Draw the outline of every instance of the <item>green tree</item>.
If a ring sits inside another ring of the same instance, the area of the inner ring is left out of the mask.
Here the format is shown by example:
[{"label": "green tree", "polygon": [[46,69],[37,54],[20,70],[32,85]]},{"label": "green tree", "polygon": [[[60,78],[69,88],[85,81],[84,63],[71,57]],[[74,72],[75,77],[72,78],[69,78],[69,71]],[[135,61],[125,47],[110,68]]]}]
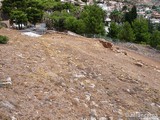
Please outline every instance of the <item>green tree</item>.
[{"label": "green tree", "polygon": [[126,6],[127,5],[123,6],[122,11],[125,11],[129,8]]},{"label": "green tree", "polygon": [[150,45],[155,48],[159,45],[160,45],[160,31],[156,30],[155,30],[151,36]]},{"label": "green tree", "polygon": [[40,3],[39,4],[43,6],[43,8],[45,11],[50,10],[51,10],[56,3],[54,0],[38,0],[36,1]]},{"label": "green tree", "polygon": [[55,11],[55,13],[54,11],[50,17],[51,21],[52,19],[53,27],[57,29],[55,30],[61,31],[65,30],[65,22],[68,17],[74,17],[72,15],[65,11],[60,11],[62,12],[58,11]]},{"label": "green tree", "polygon": [[15,10],[13,12],[12,10],[10,17],[11,15],[10,19],[11,17],[11,21],[15,21],[15,23],[19,25],[19,29],[21,29],[22,28],[20,24],[26,24],[27,20],[27,13],[26,15],[23,11]]},{"label": "green tree", "polygon": [[146,19],[142,18],[137,18],[139,19],[135,19],[133,23],[134,24],[132,24],[136,39],[135,38],[135,42],[140,43],[144,42],[145,43],[149,43],[150,39],[150,33],[148,32],[149,30],[148,25],[148,21]]},{"label": "green tree", "polygon": [[122,12],[115,10],[112,12],[111,11],[110,17],[112,20],[113,21],[119,23],[123,21],[123,16]]},{"label": "green tree", "polygon": [[137,10],[136,6],[133,6],[131,10],[131,11],[125,13],[124,17],[125,19],[125,21],[129,22],[131,25],[132,23],[137,17]]},{"label": "green tree", "polygon": [[85,30],[85,25],[83,21],[84,20],[78,20],[74,17],[68,17],[65,21],[65,27],[66,29],[74,32],[79,34],[83,34]]},{"label": "green tree", "polygon": [[130,12],[131,16],[131,21],[134,21],[137,17],[137,9],[135,5],[134,5],[131,10]]},{"label": "green tree", "polygon": [[108,36],[112,38],[117,38],[118,37],[119,29],[120,31],[119,27],[120,29],[119,25],[116,24],[118,23],[112,22],[111,23],[109,30]]},{"label": "green tree", "polygon": [[[2,9],[3,13],[8,14],[9,18],[13,20],[13,16],[16,16],[16,21],[22,21],[22,15],[23,17],[25,16],[24,13],[27,13],[27,17],[29,21],[30,22],[34,24],[36,24],[36,22],[40,21],[42,17],[43,13],[42,14],[43,6],[36,0],[4,0],[2,3]],[[19,17],[17,16],[20,15]],[[23,11],[23,15],[22,13]],[[18,20],[19,19],[21,20]]]},{"label": "green tree", "polygon": [[90,6],[85,6],[80,16],[80,20],[81,18],[84,22],[86,27],[84,28],[86,28],[85,31],[86,34],[105,34],[104,23],[105,12],[98,6],[96,5],[88,5]]},{"label": "green tree", "polygon": [[123,41],[127,41],[132,42],[135,40],[135,36],[132,28],[131,29],[131,25],[127,22],[125,22],[121,27],[120,32],[118,34],[118,38]]},{"label": "green tree", "polygon": [[124,15],[125,22],[129,22],[131,25],[132,21],[130,12],[126,12]]},{"label": "green tree", "polygon": [[10,15],[11,11],[16,10],[17,10],[17,9],[22,11],[26,9],[26,0],[3,0],[2,3],[2,9],[3,13]]},{"label": "green tree", "polygon": [[28,21],[33,24],[36,25],[36,23],[40,21],[41,20],[43,16],[43,12],[39,9],[32,7],[34,8],[31,7],[26,10]]},{"label": "green tree", "polygon": [[152,9],[155,9],[158,8],[154,5],[153,4]]}]

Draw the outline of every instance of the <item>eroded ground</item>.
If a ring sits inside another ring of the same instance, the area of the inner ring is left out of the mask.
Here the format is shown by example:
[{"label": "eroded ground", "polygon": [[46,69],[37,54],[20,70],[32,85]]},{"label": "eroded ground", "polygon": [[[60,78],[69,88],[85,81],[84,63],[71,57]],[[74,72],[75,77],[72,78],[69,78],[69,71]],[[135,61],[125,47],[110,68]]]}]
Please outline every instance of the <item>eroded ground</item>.
[{"label": "eroded ground", "polygon": [[[53,33],[54,34],[48,34],[38,38],[32,38],[27,36],[21,35],[21,33],[13,30],[5,29],[0,29],[0,35],[6,35],[11,39],[7,45],[0,45],[0,80],[4,80],[10,77],[13,84],[5,87],[0,87],[0,119],[25,120],[88,120],[93,119],[102,120],[121,117],[125,119],[126,114],[138,112],[149,114],[160,115],[160,62],[126,50],[127,56],[122,52],[117,52],[103,47],[99,41],[80,37],[69,36],[69,35]],[[120,47],[119,51],[123,51]]]}]

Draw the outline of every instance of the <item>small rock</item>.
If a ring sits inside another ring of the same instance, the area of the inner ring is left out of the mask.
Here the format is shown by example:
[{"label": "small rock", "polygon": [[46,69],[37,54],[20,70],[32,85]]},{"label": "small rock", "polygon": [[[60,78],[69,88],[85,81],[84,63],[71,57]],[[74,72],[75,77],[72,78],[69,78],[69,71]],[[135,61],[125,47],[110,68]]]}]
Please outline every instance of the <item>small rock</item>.
[{"label": "small rock", "polygon": [[75,93],[75,89],[73,88],[69,88],[69,92],[74,93]]},{"label": "small rock", "polygon": [[83,87],[85,87],[85,84],[82,82],[80,82],[80,85]]},{"label": "small rock", "polygon": [[121,53],[121,50],[117,49],[119,50],[116,50],[117,53]]},{"label": "small rock", "polygon": [[0,87],[11,85],[12,85],[12,82],[11,77],[6,77],[8,78],[4,81],[0,81]]},{"label": "small rock", "polygon": [[137,67],[142,67],[144,65],[140,62],[136,62],[135,65],[139,66]]},{"label": "small rock", "polygon": [[96,109],[91,109],[91,116],[92,116],[96,117],[97,115]]},{"label": "small rock", "polygon": [[23,56],[21,53],[16,55],[21,58],[26,58],[24,57]]},{"label": "small rock", "polygon": [[115,51],[118,53],[124,53],[122,54],[127,55],[127,52],[123,50],[119,50],[119,49]]},{"label": "small rock", "polygon": [[106,117],[103,117],[99,118],[99,120],[107,120],[107,118]]},{"label": "small rock", "polygon": [[84,95],[86,96],[86,100],[89,101],[91,100],[91,96],[89,95]]},{"label": "small rock", "polygon": [[84,78],[86,76],[82,74],[74,74],[73,76],[76,78]]},{"label": "small rock", "polygon": [[156,104],[155,103],[151,103],[151,106],[156,106]]},{"label": "small rock", "polygon": [[13,115],[11,118],[11,120],[17,120],[17,117],[16,119]]},{"label": "small rock", "polygon": [[11,77],[7,77],[6,81],[11,83],[12,85],[12,82]]},{"label": "small rock", "polygon": [[92,106],[98,107],[98,103],[97,105],[93,100],[91,103],[91,107]]},{"label": "small rock", "polygon": [[92,88],[95,88],[95,84],[92,84],[88,87]]},{"label": "small rock", "polygon": [[61,85],[62,87],[66,87],[66,84],[62,82]]},{"label": "small rock", "polygon": [[127,55],[127,52],[125,51],[123,51],[124,55]]},{"label": "small rock", "polygon": [[11,109],[14,109],[16,107],[8,101],[2,101],[0,104],[4,107]]},{"label": "small rock", "polygon": [[77,106],[80,102],[79,98],[74,98],[72,103]]},{"label": "small rock", "polygon": [[89,120],[97,120],[96,117],[91,116],[91,119]]},{"label": "small rock", "polygon": [[83,102],[84,107],[88,108],[88,105],[84,103]]},{"label": "small rock", "polygon": [[126,89],[126,91],[130,93],[130,89]]},{"label": "small rock", "polygon": [[80,102],[79,98],[74,98],[75,101],[79,103]]},{"label": "small rock", "polygon": [[160,73],[160,70],[157,69],[156,71]]}]

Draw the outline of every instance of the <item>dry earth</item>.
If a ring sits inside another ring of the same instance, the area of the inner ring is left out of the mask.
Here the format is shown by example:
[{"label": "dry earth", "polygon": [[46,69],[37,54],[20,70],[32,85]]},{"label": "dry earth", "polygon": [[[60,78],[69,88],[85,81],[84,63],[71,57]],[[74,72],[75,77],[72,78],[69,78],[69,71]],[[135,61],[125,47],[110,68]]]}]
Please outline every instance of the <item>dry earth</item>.
[{"label": "dry earth", "polygon": [[21,35],[21,33],[14,30],[6,29],[0,29],[0,35],[6,35],[11,39],[7,45],[0,45],[0,80],[4,82],[7,78],[12,80],[12,85],[4,86],[0,86],[0,119],[5,120],[63,120],[106,120],[110,119],[117,120],[118,118],[127,119],[126,117],[131,115],[136,116],[141,115],[145,115],[157,117],[160,115],[160,62],[128,50],[122,48],[114,47],[113,50],[103,47],[101,43],[97,40],[56,33],[48,34],[38,38],[32,38],[27,36]]}]

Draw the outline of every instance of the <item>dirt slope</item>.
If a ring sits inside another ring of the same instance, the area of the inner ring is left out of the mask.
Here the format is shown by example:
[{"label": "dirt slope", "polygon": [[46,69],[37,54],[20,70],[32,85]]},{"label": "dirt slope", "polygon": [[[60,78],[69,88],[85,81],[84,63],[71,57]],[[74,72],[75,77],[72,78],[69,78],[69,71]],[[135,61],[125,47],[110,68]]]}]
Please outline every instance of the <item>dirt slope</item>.
[{"label": "dirt slope", "polygon": [[[10,39],[9,44],[5,45],[0,45],[0,81],[5,80],[9,76],[12,80],[13,84],[7,87],[0,87],[0,119],[25,120],[94,120],[104,120],[110,117],[111,120],[112,116],[114,120],[121,116],[125,117],[130,113],[141,112],[145,114],[149,114],[160,115],[160,63],[151,59],[127,50],[126,49],[127,55],[125,55],[122,49],[118,50],[117,52],[103,47],[101,43],[95,40],[81,37],[77,37],[61,34],[49,34],[39,38],[33,38],[21,35],[19,32],[6,29],[0,29],[0,35],[7,35]],[[141,65],[135,65],[138,61]]]}]

